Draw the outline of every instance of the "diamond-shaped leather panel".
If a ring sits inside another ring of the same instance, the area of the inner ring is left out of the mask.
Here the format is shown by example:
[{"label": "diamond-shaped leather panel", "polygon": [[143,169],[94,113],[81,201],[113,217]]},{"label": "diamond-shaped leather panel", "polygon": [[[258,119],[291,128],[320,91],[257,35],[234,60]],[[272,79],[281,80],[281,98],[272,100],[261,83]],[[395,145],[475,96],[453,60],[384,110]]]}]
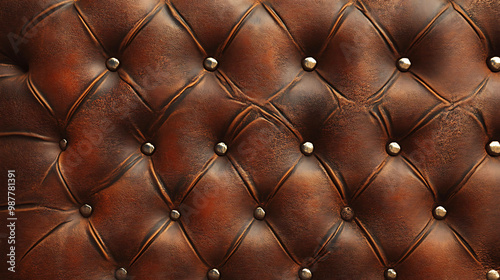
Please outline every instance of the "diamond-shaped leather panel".
[{"label": "diamond-shaped leather panel", "polygon": [[170,279],[174,280],[261,279],[339,280],[362,279],[500,280],[500,94],[500,4],[490,0],[327,0],[309,1],[287,0],[121,0],[5,0],[0,3],[0,239],[1,279]]}]

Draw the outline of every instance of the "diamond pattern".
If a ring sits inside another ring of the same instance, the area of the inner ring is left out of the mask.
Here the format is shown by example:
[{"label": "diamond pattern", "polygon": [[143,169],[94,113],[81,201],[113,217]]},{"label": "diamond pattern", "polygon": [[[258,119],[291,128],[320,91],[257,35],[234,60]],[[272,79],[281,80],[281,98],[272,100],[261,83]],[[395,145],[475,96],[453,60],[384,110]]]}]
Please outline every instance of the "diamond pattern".
[{"label": "diamond pattern", "polygon": [[[484,62],[498,50],[498,28],[492,16],[499,7],[491,1],[353,1],[315,1],[305,5],[299,1],[148,1],[80,1],[0,3],[0,33],[3,39],[0,46],[0,137],[2,167],[20,171],[18,196],[19,234],[19,279],[109,279],[118,267],[127,268],[130,279],[205,279],[207,270],[216,267],[224,279],[297,279],[300,268],[308,267],[316,279],[381,279],[386,268],[393,267],[401,279],[484,279],[485,271],[499,267],[498,221],[498,160],[485,154],[485,144],[500,137],[498,118],[498,74],[492,74]],[[317,71],[303,72],[300,61],[306,56],[314,56],[318,62]],[[384,149],[389,141],[399,141],[403,150],[398,157],[389,157]],[[408,73],[399,73],[394,62],[405,55],[413,62]],[[445,220],[435,221],[431,209],[442,204],[450,211]],[[113,56],[121,60],[117,74],[107,71],[104,61]],[[216,57],[219,69],[211,73],[202,68],[206,56]],[[354,208],[354,221],[343,221],[338,214],[345,205]],[[92,204],[94,212],[90,218],[82,218],[77,209],[84,203]],[[300,151],[301,142],[314,142],[314,155],[305,157]],[[223,140],[229,147],[226,157],[216,155],[212,147]],[[152,142],[156,149],[151,157],[139,153],[143,142]],[[253,210],[261,205],[267,213],[264,220],[253,219]],[[168,218],[172,208],[182,212],[178,222]],[[70,141],[65,152],[58,149],[61,137]],[[2,197],[0,213],[7,215],[7,201]],[[13,43],[10,38],[23,39]]]},{"label": "diamond pattern", "polygon": [[[431,211],[434,198],[432,194],[406,164],[401,158],[395,158],[387,163],[373,181],[359,196],[354,202],[353,205],[356,215],[366,226],[377,239],[387,258],[390,263],[396,263],[403,255],[405,250],[411,246],[418,235],[432,217]],[[393,231],[395,231],[403,233],[394,237]],[[387,227],[392,228],[390,232]]]}]

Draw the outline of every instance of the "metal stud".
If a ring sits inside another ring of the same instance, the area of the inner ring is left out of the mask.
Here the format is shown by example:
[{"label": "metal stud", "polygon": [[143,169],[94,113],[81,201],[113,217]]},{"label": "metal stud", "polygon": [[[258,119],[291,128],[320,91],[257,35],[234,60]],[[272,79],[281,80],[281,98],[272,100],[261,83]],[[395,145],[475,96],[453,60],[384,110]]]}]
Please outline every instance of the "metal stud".
[{"label": "metal stud", "polygon": [[491,141],[487,146],[487,150],[490,155],[493,156],[499,156],[500,154],[500,142],[498,141]]},{"label": "metal stud", "polygon": [[500,278],[500,273],[496,270],[491,270],[487,272],[486,277],[487,280],[499,280]]},{"label": "metal stud", "polygon": [[115,278],[118,280],[125,280],[127,279],[127,275],[128,273],[126,269],[124,268],[120,268],[115,271]]},{"label": "metal stud", "polygon": [[257,207],[254,211],[254,217],[259,220],[263,220],[266,214],[264,209],[261,207]]},{"label": "metal stud", "polygon": [[305,57],[302,62],[302,66],[305,71],[313,71],[316,67],[317,63],[315,59],[312,57]]},{"label": "metal stud", "polygon": [[220,277],[220,273],[216,268],[212,268],[214,269],[209,270],[207,274],[208,279],[211,280],[218,280]]},{"label": "metal stud", "polygon": [[354,217],[354,212],[352,208],[350,207],[344,207],[341,211],[341,218],[346,221],[351,221]]},{"label": "metal stud", "polygon": [[302,280],[308,280],[312,278],[312,272],[307,268],[302,268],[299,272],[299,278]]},{"label": "metal stud", "polygon": [[490,68],[493,72],[497,72],[500,71],[500,57],[496,56],[495,57],[491,57],[488,62]]},{"label": "metal stud", "polygon": [[118,68],[120,64],[120,61],[116,58],[112,57],[107,60],[106,65],[109,70],[114,72],[117,71]]},{"label": "metal stud", "polygon": [[411,66],[411,61],[407,58],[400,58],[397,63],[397,67],[400,71],[405,72],[409,70]]},{"label": "metal stud", "polygon": [[92,210],[93,210],[91,206],[89,204],[85,204],[81,206],[79,210],[81,215],[82,215],[82,216],[87,218],[88,217],[92,214]]},{"label": "metal stud", "polygon": [[149,156],[153,154],[155,150],[155,149],[154,145],[148,142],[146,143],[144,143],[141,148],[142,153]]},{"label": "metal stud", "polygon": [[384,273],[384,275],[385,279],[390,280],[398,279],[397,278],[397,272],[392,268],[387,269]]},{"label": "metal stud", "polygon": [[66,150],[68,142],[66,139],[62,139],[61,141],[60,139],[59,145],[61,150],[64,151]]},{"label": "metal stud", "polygon": [[306,142],[301,145],[301,150],[303,154],[308,156],[312,154],[314,150],[314,145],[310,142]]},{"label": "metal stud", "polygon": [[445,218],[445,217],[447,214],[447,210],[442,206],[438,206],[434,209],[433,213],[435,218],[440,220]]},{"label": "metal stud", "polygon": [[395,156],[399,154],[401,150],[401,149],[400,145],[396,142],[392,142],[387,145],[387,153],[390,155]]},{"label": "metal stud", "polygon": [[176,221],[180,218],[181,214],[179,211],[174,209],[175,210],[171,210],[170,215],[171,220]]},{"label": "metal stud", "polygon": [[218,67],[218,62],[215,58],[211,57],[207,57],[204,61],[204,63],[203,64],[205,69],[209,71],[215,71]]},{"label": "metal stud", "polygon": [[226,144],[224,142],[220,142],[214,147],[214,151],[215,151],[217,155],[222,156],[224,156],[226,154],[227,150],[228,149]]}]

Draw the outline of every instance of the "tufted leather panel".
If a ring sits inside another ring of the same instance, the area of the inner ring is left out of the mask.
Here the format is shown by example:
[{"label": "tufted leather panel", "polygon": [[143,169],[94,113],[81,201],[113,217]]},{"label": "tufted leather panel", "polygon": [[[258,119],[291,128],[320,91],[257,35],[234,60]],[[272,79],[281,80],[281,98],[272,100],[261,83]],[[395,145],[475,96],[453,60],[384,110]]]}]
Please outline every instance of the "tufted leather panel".
[{"label": "tufted leather panel", "polygon": [[355,0],[184,1],[132,0],[5,0],[0,3],[0,87],[1,231],[2,279],[418,279],[500,279],[500,143],[500,57],[499,0]]}]

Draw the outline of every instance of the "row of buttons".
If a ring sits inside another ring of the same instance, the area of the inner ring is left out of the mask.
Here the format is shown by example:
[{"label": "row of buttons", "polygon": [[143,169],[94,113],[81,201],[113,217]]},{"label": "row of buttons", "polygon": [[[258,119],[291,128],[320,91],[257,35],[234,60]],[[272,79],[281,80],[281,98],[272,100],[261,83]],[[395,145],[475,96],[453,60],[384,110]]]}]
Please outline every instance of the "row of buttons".
[{"label": "row of buttons", "polygon": [[[317,62],[313,57],[307,57],[302,60],[302,66],[305,71],[312,71],[316,68]],[[397,67],[400,71],[405,72],[409,70],[411,66],[411,62],[409,58],[403,57],[398,60],[396,64]],[[214,57],[209,57],[204,60],[203,65],[206,70],[211,71],[215,71],[218,67],[218,62]],[[500,71],[500,57],[495,56],[488,59],[488,65],[490,69],[494,72]],[[107,60],[106,65],[109,70],[113,72],[117,70],[120,64],[119,59],[112,57]]]},{"label": "row of buttons", "polygon": [[[354,212],[352,208],[348,207],[344,207],[341,211],[340,215],[343,220],[348,221],[352,221],[354,218]],[[439,220],[444,219],[447,214],[447,210],[442,206],[437,206],[433,211],[434,217]],[[79,210],[81,215],[86,218],[90,217],[92,213],[93,209],[89,204],[83,204]],[[254,211],[254,218],[258,220],[263,220],[266,214],[265,210],[259,206]],[[170,217],[172,221],[176,221],[180,219],[181,215],[180,211],[173,209],[170,213]]]},{"label": "row of buttons", "polygon": [[[491,141],[486,147],[487,152],[492,156],[500,156],[500,141]],[[387,153],[392,156],[396,156],[400,153],[401,149],[400,145],[396,142],[390,142],[386,148]],[[220,142],[215,145],[214,150],[216,154],[220,156],[224,156],[228,150],[228,146],[223,142]],[[314,145],[310,142],[306,142],[301,145],[300,149],[303,154],[308,156],[312,154],[314,150]],[[154,153],[155,149],[154,145],[148,142],[142,145],[141,150],[143,154],[150,156]],[[61,150],[66,150],[68,143],[67,139],[62,139],[59,143]]]},{"label": "row of buttons", "polygon": [[[491,141],[486,147],[487,152],[492,156],[500,156],[500,141]],[[401,151],[400,145],[396,142],[390,142],[386,148],[387,153],[392,156],[397,156]],[[314,145],[310,142],[304,142],[300,147],[301,152],[307,156],[311,156],[314,150]],[[224,142],[220,142],[215,145],[214,150],[217,155],[223,156],[227,153],[228,147]],[[149,156],[153,154],[155,150],[154,145],[148,142],[142,145],[141,150],[144,154]],[[67,141],[63,138],[65,144],[66,146]]]},{"label": "row of buttons", "polygon": [[[312,279],[312,272],[307,268],[303,268],[299,270],[299,278],[302,280],[308,280]],[[221,275],[218,269],[214,268],[207,272],[207,276],[208,280],[219,280]],[[384,271],[384,275],[385,279],[389,280],[393,280],[397,279],[397,273],[395,269],[389,268]],[[128,272],[125,268],[120,268],[115,271],[115,276],[117,280],[126,280]],[[495,270],[491,270],[487,272],[486,277],[487,280],[499,280],[500,276],[499,272]]]}]

